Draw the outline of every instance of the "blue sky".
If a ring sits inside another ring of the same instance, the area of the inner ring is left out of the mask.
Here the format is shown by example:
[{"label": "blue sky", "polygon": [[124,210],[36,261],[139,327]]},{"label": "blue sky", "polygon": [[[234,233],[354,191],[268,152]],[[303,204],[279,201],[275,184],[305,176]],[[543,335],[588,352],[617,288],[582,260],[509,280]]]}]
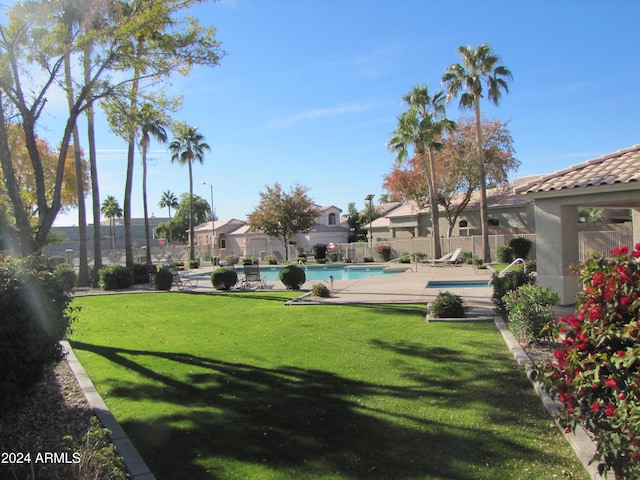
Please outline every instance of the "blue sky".
[{"label": "blue sky", "polygon": [[[455,51],[459,45],[489,43],[514,75],[509,91],[497,108],[485,102],[482,106],[484,116],[509,121],[520,169],[513,176],[547,173],[640,143],[640,31],[636,25],[640,14],[640,1],[626,0],[607,2],[587,0],[491,1],[436,2],[425,0],[271,0],[223,0],[198,6],[191,11],[203,24],[214,24],[227,55],[215,69],[196,68],[188,77],[175,77],[167,91],[184,94],[184,106],[175,117],[197,126],[213,149],[202,164],[194,165],[195,192],[210,201],[210,183],[214,188],[214,203],[219,217],[243,219],[259,202],[259,192],[278,180],[286,189],[297,183],[307,186],[315,203],[336,205],[346,211],[349,201],[362,208],[366,194],[383,194],[382,181],[395,162],[385,145],[403,108],[401,97],[419,82],[437,92],[445,67],[460,61]],[[165,146],[153,144],[148,182],[150,210],[155,216],[167,216],[157,205],[162,191],[171,190],[177,195],[188,191],[188,168],[172,164]],[[126,145],[102,124],[98,140],[101,197],[112,195],[123,202]],[[142,216],[141,165],[136,161],[134,216]],[[448,116],[456,120],[461,114],[455,101],[448,107]],[[77,213],[59,218],[58,224],[77,224]]]}]

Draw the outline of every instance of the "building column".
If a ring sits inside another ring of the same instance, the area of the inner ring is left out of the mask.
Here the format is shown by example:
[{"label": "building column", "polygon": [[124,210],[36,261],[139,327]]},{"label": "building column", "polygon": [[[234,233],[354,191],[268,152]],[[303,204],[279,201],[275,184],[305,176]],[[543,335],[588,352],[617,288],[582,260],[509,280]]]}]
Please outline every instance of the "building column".
[{"label": "building column", "polygon": [[632,220],[632,240],[633,244],[632,249],[636,244],[640,243],[640,208],[631,208]]},{"label": "building column", "polygon": [[570,305],[575,303],[575,296],[580,288],[578,277],[570,272],[571,267],[578,265],[578,215],[576,206],[559,204],[558,199],[537,199],[535,209],[537,273],[538,282],[541,286],[551,288],[559,294],[561,305]]}]

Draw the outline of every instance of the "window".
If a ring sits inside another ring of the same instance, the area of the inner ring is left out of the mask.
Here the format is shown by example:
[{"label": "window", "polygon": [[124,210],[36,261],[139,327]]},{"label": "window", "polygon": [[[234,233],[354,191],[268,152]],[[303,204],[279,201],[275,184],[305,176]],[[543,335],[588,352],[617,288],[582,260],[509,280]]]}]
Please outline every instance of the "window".
[{"label": "window", "polygon": [[336,214],[334,213],[330,213],[328,217],[328,224],[331,225],[335,225],[336,223]]},{"label": "window", "polygon": [[460,220],[459,223],[459,227],[462,228],[466,228],[468,227],[468,223],[467,220]]},{"label": "window", "polygon": [[498,219],[494,219],[490,218],[489,220],[488,218],[488,225],[491,226],[495,227],[499,226],[499,221]]}]

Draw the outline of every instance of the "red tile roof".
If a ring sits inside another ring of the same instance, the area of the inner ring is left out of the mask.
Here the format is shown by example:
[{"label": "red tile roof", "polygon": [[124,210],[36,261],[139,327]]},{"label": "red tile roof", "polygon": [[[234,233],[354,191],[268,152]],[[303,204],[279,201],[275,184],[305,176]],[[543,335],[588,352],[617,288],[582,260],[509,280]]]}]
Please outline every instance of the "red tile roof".
[{"label": "red tile roof", "polygon": [[548,175],[542,175],[537,179],[515,189],[516,193],[524,193],[547,192],[579,188],[583,187],[640,182],[640,144],[575,165]]}]

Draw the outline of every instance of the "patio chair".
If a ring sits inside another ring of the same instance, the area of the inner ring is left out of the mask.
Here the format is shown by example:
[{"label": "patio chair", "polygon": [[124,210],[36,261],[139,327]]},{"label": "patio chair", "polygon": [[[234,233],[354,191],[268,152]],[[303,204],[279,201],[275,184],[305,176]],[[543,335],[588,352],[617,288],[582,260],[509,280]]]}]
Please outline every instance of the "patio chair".
[{"label": "patio chair", "polygon": [[430,261],[429,260],[422,262],[431,265],[455,265],[458,263],[460,255],[462,251],[462,248],[457,248],[454,252],[447,254],[442,257],[438,259],[434,259]]},{"label": "patio chair", "polygon": [[261,276],[259,265],[248,264],[244,266],[244,278],[241,282],[241,288],[251,287],[253,284],[258,284],[261,289],[265,287],[266,283],[266,277]]},{"label": "patio chair", "polygon": [[180,290],[187,288],[192,288],[197,286],[198,278],[192,277],[188,271],[181,274],[179,271],[173,271],[173,284]]}]

